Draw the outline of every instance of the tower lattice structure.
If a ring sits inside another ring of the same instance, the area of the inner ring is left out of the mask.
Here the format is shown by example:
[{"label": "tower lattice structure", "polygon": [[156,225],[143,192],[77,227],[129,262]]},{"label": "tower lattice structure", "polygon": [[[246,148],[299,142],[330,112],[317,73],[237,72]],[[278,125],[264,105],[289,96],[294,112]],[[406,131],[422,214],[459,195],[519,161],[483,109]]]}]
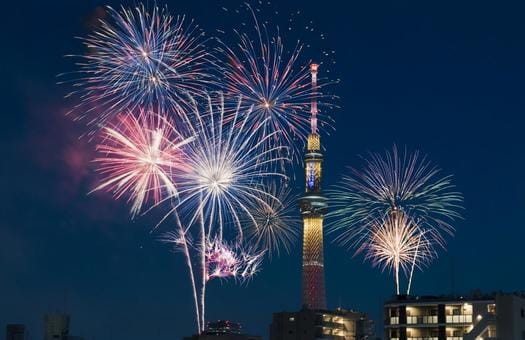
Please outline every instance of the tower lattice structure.
[{"label": "tower lattice structure", "polygon": [[305,193],[300,200],[300,209],[303,220],[303,252],[302,275],[302,301],[304,306],[310,309],[327,309],[324,276],[323,241],[323,220],[327,205],[327,200],[322,194],[321,188],[323,156],[321,150],[320,137],[317,130],[317,99],[315,95],[317,88],[317,64],[311,64],[310,68],[312,85],[314,95],[312,99],[311,108],[311,133],[308,135],[305,158],[305,174],[306,184]]}]

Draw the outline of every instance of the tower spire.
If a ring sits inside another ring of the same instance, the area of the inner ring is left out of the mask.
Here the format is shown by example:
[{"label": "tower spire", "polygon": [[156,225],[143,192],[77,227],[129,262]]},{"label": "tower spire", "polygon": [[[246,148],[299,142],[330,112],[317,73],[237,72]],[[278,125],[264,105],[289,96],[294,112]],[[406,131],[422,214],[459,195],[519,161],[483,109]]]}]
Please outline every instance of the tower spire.
[{"label": "tower spire", "polygon": [[306,178],[305,193],[300,200],[300,209],[303,219],[303,256],[302,279],[302,301],[304,306],[310,309],[326,309],[326,299],[324,278],[323,237],[323,220],[327,205],[326,198],[322,196],[321,187],[321,183],[322,175],[321,168],[323,157],[321,152],[320,137],[317,131],[317,100],[316,96],[317,84],[317,71],[318,65],[313,63],[310,67],[312,80],[312,89],[313,93],[311,105],[311,132],[308,136],[305,158],[305,176]]},{"label": "tower spire", "polygon": [[314,63],[313,62],[310,66],[311,78],[312,94],[311,103],[311,134],[317,134],[317,111],[318,113],[317,106],[317,76],[318,64]]}]

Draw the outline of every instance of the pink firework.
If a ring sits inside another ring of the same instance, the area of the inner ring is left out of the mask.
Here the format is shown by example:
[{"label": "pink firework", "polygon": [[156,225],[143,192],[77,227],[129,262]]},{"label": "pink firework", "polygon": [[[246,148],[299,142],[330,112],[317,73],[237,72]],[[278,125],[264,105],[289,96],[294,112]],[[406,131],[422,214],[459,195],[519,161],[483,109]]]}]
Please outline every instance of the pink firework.
[{"label": "pink firework", "polygon": [[[289,147],[292,154],[296,154],[301,146],[296,140],[304,140],[309,132],[310,126],[310,118],[309,109],[313,99],[317,98],[321,100],[327,97],[321,90],[328,83],[322,81],[320,85],[312,86],[310,79],[310,61],[300,62],[303,45],[297,41],[289,51],[278,31],[272,38],[268,32],[268,26],[260,24],[258,19],[251,7],[247,5],[252,15],[255,30],[254,34],[236,32],[239,38],[238,44],[230,46],[222,42],[218,52],[225,56],[223,64],[224,85],[227,95],[237,97],[242,96],[242,104],[247,108],[252,107],[251,125],[257,126],[266,121],[264,131],[270,134],[278,132],[270,142],[273,144],[280,143]],[[321,128],[326,121],[321,115]],[[320,102],[321,108],[326,107],[327,103]]]},{"label": "pink firework", "polygon": [[252,249],[247,249],[238,244],[230,245],[218,238],[207,240],[205,247],[206,281],[216,278],[227,278],[231,277],[239,280],[242,282],[251,278],[257,273],[264,256],[265,251],[261,251],[257,252]]},{"label": "pink firework", "polygon": [[162,115],[141,110],[138,118],[131,114],[118,116],[117,123],[103,129],[103,141],[97,147],[100,156],[94,160],[98,165],[98,171],[103,177],[101,183],[93,191],[105,189],[114,193],[116,198],[120,198],[125,194],[129,194],[128,201],[132,202],[131,213],[133,217],[140,212],[145,202],[151,197],[156,204],[164,198],[177,196],[177,190],[174,180],[174,174],[185,170],[185,158],[181,147],[193,139],[181,137],[169,120]]}]

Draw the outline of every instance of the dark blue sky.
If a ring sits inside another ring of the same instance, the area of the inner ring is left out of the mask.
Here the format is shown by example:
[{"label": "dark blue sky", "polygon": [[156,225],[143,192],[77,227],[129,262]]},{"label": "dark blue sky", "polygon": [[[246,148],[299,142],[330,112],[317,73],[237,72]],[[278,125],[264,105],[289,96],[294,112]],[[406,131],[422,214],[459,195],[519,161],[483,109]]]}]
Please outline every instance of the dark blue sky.
[{"label": "dark blue sky", "polygon": [[[473,289],[510,291],[524,289],[525,271],[523,250],[525,211],[525,161],[523,129],[525,121],[525,27],[523,2],[491,1],[326,1],[297,1],[274,5],[282,12],[298,9],[329,37],[324,43],[337,54],[337,63],[332,69],[343,81],[334,91],[341,97],[339,110],[334,112],[336,132],[322,140],[326,145],[325,185],[334,184],[347,165],[359,165],[359,154],[391,147],[392,143],[423,151],[447,173],[454,173],[456,183],[465,196],[465,220],[457,224],[457,236],[449,241],[449,248],[428,270],[415,276],[415,292],[425,294],[467,292]],[[67,89],[56,85],[56,74],[72,70],[73,64],[62,55],[83,51],[75,36],[87,34],[87,25],[101,1],[16,1],[4,6],[2,21],[1,85],[2,102],[0,132],[2,147],[0,188],[0,327],[9,322],[28,323],[34,339],[41,337],[43,313],[62,310],[72,314],[72,332],[93,339],[176,339],[193,332],[193,312],[187,276],[181,257],[158,244],[148,230],[157,217],[150,215],[131,224],[126,207],[103,194],[86,196],[95,181],[89,165],[92,146],[78,139],[79,128],[63,115],[69,107],[62,97]],[[208,297],[208,319],[228,318],[242,322],[249,332],[266,335],[272,312],[300,307],[300,242],[291,253],[266,264],[262,272],[245,288],[226,282],[213,282]],[[393,293],[392,279],[327,240],[325,260],[329,303],[365,311],[378,320],[383,300]],[[234,25],[220,10],[221,6],[235,7],[234,2],[202,1],[168,1],[172,14],[185,13],[207,29]]]}]

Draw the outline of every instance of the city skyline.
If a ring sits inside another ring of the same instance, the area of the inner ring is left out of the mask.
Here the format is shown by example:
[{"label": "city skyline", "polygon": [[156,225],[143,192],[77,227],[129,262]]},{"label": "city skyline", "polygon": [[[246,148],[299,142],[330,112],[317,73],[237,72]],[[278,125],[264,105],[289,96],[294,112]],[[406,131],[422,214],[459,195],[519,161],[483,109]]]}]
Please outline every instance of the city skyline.
[{"label": "city skyline", "polygon": [[[456,236],[448,241],[448,252],[441,252],[430,268],[416,274],[414,294],[465,293],[472,289],[514,291],[523,289],[524,272],[519,251],[523,213],[525,182],[521,176],[525,164],[520,137],[524,99],[520,80],[525,72],[520,62],[525,54],[524,24],[518,20],[518,6],[492,8],[484,4],[472,4],[478,11],[472,14],[467,6],[385,3],[383,8],[351,3],[346,7],[336,2],[321,7],[312,2],[274,4],[282,13],[300,9],[327,38],[322,43],[337,52],[330,77],[342,80],[334,89],[340,107],[332,111],[336,130],[322,136],[325,151],[324,188],[335,184],[346,166],[359,166],[368,151],[381,152],[394,144],[423,152],[448,173],[455,173],[454,182],[465,197],[464,219],[456,223]],[[90,338],[139,338],[152,333],[158,339],[179,338],[193,333],[193,308],[187,276],[179,254],[171,254],[148,229],[158,217],[151,214],[129,222],[127,206],[103,193],[87,194],[95,183],[90,159],[94,156],[86,139],[78,139],[79,125],[64,117],[68,108],[62,98],[66,91],[56,84],[56,74],[74,69],[71,61],[62,57],[69,52],[82,52],[81,44],[72,37],[86,34],[103,3],[75,5],[60,1],[52,4],[12,4],[12,16],[3,24],[20,29],[5,42],[13,51],[5,56],[8,66],[3,92],[7,100],[2,134],[7,146],[3,168],[0,231],[0,264],[7,278],[0,281],[0,296],[8,302],[0,310],[0,321],[26,324],[32,334],[38,334],[44,314],[57,310],[72,314],[74,333]],[[272,312],[298,309],[301,304],[301,244],[296,240],[290,255],[281,254],[267,261],[252,283],[240,286],[218,281],[209,286],[209,320],[226,319],[241,322],[249,333],[266,336]],[[350,308],[368,313],[372,319],[381,320],[383,302],[394,292],[391,277],[372,268],[333,242],[333,236],[325,232],[325,269],[328,306]],[[209,5],[209,11],[203,11],[197,3],[167,4],[172,14],[186,14],[206,29],[211,27],[215,11],[221,11],[222,4]],[[299,194],[304,184],[301,166],[296,166],[293,186]],[[308,50],[308,57],[316,61],[315,51]],[[232,24],[223,12],[224,25]]]}]

